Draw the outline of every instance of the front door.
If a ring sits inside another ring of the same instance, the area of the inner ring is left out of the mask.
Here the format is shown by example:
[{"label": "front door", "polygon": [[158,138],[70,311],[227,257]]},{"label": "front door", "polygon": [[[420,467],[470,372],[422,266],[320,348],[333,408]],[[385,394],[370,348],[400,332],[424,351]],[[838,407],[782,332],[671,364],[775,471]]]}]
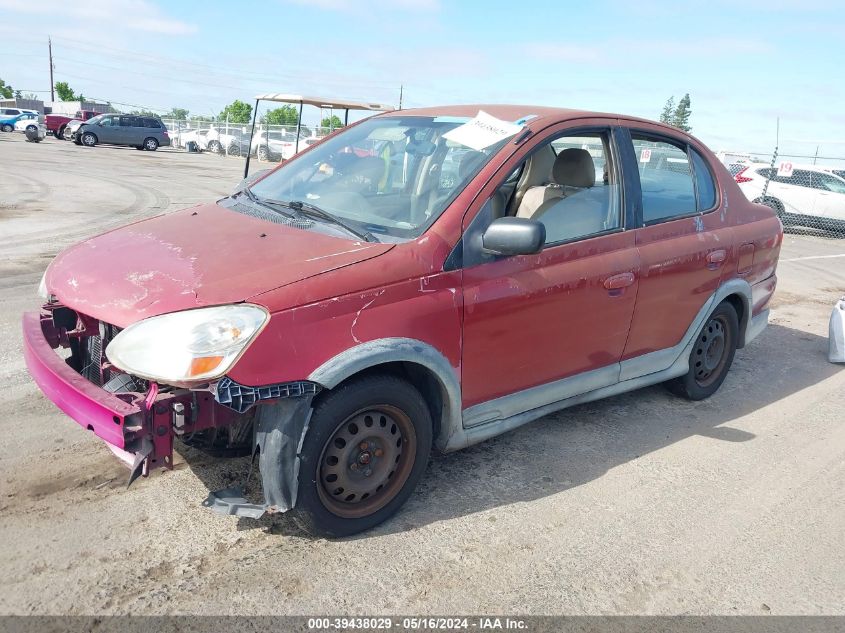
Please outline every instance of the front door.
[{"label": "front door", "polygon": [[109,144],[118,143],[120,134],[119,129],[119,116],[105,116],[95,128],[93,131],[96,135],[99,142]]},{"label": "front door", "polygon": [[514,215],[538,220],[546,226],[546,245],[539,254],[492,258],[476,264],[472,250],[479,240],[465,238],[464,256],[468,264],[463,271],[464,321],[462,388],[465,427],[501,419],[617,381],[618,364],[626,342],[637,292],[638,260],[633,233],[625,229],[621,174],[618,164],[616,144],[609,126],[553,133],[526,150],[525,159],[517,169],[521,174],[516,189],[506,181],[475,217],[472,228],[485,216]]}]

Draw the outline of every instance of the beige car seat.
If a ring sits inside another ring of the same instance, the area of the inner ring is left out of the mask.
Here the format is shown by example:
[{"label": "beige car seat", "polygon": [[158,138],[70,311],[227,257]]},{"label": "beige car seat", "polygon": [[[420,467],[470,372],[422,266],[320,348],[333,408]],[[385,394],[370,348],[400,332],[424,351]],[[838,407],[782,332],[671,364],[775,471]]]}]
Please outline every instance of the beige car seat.
[{"label": "beige car seat", "polygon": [[[525,192],[518,206],[517,217],[534,218],[540,214],[542,209],[546,209],[556,201],[572,193],[572,189],[581,190],[595,185],[595,168],[593,160],[588,151],[580,148],[568,148],[561,151],[555,159],[551,169],[552,182],[548,184],[529,187]],[[533,158],[527,167],[534,162]]]}]

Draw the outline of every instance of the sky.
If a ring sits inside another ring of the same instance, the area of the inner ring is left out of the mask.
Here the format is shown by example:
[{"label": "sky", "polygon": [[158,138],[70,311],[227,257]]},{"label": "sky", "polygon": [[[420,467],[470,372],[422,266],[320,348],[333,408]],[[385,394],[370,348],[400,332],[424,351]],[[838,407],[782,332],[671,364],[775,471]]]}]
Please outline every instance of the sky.
[{"label": "sky", "polygon": [[[248,100],[262,92],[280,92],[398,104],[401,85],[403,108],[456,103],[512,103],[559,106],[658,118],[667,98],[691,94],[693,133],[713,149],[770,153],[778,141],[781,153],[845,157],[845,7],[843,0],[709,0],[705,2],[520,0],[267,0],[260,2],[121,0],[0,0],[0,77],[15,88],[49,98],[48,36],[52,38],[56,81],[67,81],[76,92],[114,103],[120,108],[144,107],[165,112],[177,106],[196,114],[215,115],[234,99]],[[312,123],[318,113],[306,110],[305,123]]]}]

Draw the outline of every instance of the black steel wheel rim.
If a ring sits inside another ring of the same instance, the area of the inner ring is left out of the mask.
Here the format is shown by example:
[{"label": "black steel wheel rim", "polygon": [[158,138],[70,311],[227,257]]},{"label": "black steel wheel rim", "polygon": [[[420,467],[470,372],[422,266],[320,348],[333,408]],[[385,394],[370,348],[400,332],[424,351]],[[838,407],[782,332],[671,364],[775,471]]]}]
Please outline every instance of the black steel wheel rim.
[{"label": "black steel wheel rim", "polygon": [[401,410],[390,405],[378,405],[363,409],[350,416],[339,425],[324,446],[317,468],[317,489],[322,503],[331,513],[344,518],[360,518],[378,511],[394,499],[406,482],[414,465],[417,442],[415,429],[409,417]]},{"label": "black steel wheel rim", "polygon": [[726,363],[732,344],[731,333],[726,316],[718,315],[711,318],[706,324],[698,338],[693,350],[692,359],[695,381],[700,387],[707,387],[717,380],[721,374]]}]

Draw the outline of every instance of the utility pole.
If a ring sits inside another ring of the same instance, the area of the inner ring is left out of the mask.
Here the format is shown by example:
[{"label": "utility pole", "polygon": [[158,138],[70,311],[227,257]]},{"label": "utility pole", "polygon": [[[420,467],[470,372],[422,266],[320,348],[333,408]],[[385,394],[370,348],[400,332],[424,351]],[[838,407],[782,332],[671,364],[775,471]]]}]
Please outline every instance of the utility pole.
[{"label": "utility pole", "polygon": [[403,85],[400,84],[399,106],[399,110],[402,110],[403,100]]},{"label": "utility pole", "polygon": [[53,76],[54,66],[53,62],[52,53],[51,39],[52,38],[48,37],[48,50],[49,54],[50,74],[51,97],[51,101],[55,101],[54,80]]}]

